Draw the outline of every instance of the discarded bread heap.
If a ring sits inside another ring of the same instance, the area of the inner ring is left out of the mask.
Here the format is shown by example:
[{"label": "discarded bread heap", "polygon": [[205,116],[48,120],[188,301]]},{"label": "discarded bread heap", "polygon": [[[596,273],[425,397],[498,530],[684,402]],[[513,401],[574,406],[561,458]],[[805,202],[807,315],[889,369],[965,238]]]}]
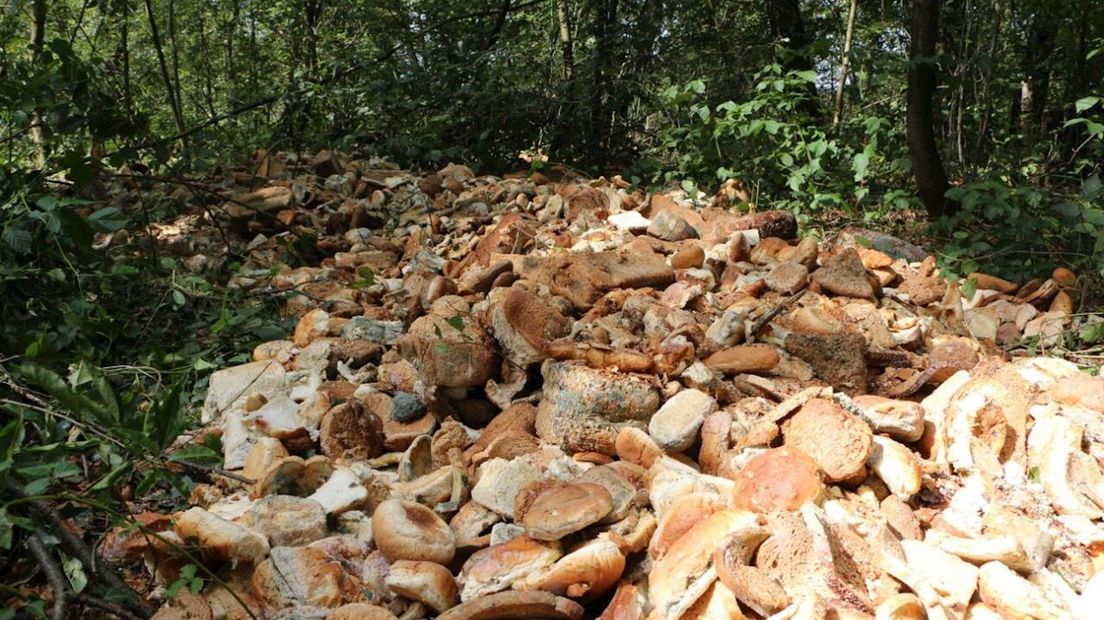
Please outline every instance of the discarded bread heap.
[{"label": "discarded bread heap", "polygon": [[[251,362],[212,375],[202,420],[221,437],[226,467],[251,484],[224,478],[196,488],[190,509],[170,517],[141,517],[158,538],[120,530],[104,548],[112,558],[145,556],[161,583],[171,583],[186,561],[173,548],[187,547],[230,586],[180,593],[162,608],[159,618],[246,618],[281,618],[481,620],[503,618],[609,619],[850,618],[1100,618],[1104,612],[1104,382],[1057,358],[1004,359],[998,347],[1024,336],[1053,337],[1071,321],[1073,273],[1059,268],[1050,279],[1020,284],[977,273],[969,286],[949,285],[936,273],[934,259],[908,243],[867,231],[845,231],[829,243],[797,238],[797,225],[787,212],[742,213],[734,184],[712,197],[646,194],[621,181],[479,177],[455,164],[427,177],[322,152],[309,173],[293,178],[295,157],[265,157],[266,184],[238,197],[231,213],[245,230],[261,230],[272,217],[289,226],[315,227],[330,257],[314,268],[245,271],[240,286],[296,291],[286,310],[300,317],[291,338],[258,346]],[[252,246],[257,254],[279,246],[264,236]]]}]

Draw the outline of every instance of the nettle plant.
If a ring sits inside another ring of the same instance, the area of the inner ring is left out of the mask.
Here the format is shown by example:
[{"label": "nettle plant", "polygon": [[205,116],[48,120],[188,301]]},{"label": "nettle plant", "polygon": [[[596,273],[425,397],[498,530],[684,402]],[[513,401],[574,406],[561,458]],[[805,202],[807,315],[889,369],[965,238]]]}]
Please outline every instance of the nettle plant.
[{"label": "nettle plant", "polygon": [[[869,182],[875,174],[908,173],[910,166],[907,157],[895,157],[885,151],[900,143],[889,120],[875,114],[851,118],[837,132],[824,124],[810,122],[812,113],[820,113],[810,87],[818,77],[814,71],[784,71],[780,64],[770,64],[756,74],[753,95],[745,101],[726,101],[715,106],[707,104],[707,82],[698,80],[665,89],[660,97],[674,117],[668,129],[661,132],[660,156],[670,164],[662,179],[687,178],[704,185],[737,177],[753,184],[757,191],[756,201],[791,210],[798,214],[830,208],[857,209],[870,194]],[[898,195],[881,204],[893,208],[902,207]],[[870,213],[876,213],[878,205],[869,205]]]}]

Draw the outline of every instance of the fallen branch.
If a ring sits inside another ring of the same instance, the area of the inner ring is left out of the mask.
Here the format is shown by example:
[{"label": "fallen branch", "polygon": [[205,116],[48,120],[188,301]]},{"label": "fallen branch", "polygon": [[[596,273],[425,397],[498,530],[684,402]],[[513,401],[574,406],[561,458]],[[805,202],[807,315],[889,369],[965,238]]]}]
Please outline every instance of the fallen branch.
[{"label": "fallen branch", "polygon": [[29,537],[26,544],[28,550],[45,573],[53,591],[54,602],[52,620],[65,620],[69,600],[72,593],[68,585],[68,581],[61,568],[51,555],[39,536],[35,534]]},{"label": "fallen branch", "polygon": [[74,602],[112,614],[125,620],[142,620],[147,616],[139,616],[119,604],[101,599],[84,593],[77,593],[72,590],[62,569],[52,556],[39,535],[35,534],[28,538],[26,545],[30,553],[46,574],[47,579],[51,586],[54,598],[52,620],[65,620],[68,605]]},{"label": "fallen branch", "polygon": [[115,615],[126,620],[143,620],[143,616],[136,615],[120,605],[115,603],[98,598],[82,593],[75,596],[76,602],[83,605],[101,610]]},{"label": "fallen branch", "polygon": [[3,484],[11,495],[25,501],[40,518],[50,523],[63,548],[70,554],[79,560],[89,575],[110,589],[118,591],[126,596],[123,606],[141,618],[148,618],[154,612],[141,599],[140,595],[114,573],[104,568],[105,564],[87,544],[69,530],[65,519],[51,507],[44,502],[31,498],[20,488],[6,479]]},{"label": "fallen branch", "polygon": [[782,300],[754,323],[747,332],[747,340],[749,343],[753,342],[756,336],[779,314],[787,307],[801,298],[808,289],[802,289],[796,293]]}]

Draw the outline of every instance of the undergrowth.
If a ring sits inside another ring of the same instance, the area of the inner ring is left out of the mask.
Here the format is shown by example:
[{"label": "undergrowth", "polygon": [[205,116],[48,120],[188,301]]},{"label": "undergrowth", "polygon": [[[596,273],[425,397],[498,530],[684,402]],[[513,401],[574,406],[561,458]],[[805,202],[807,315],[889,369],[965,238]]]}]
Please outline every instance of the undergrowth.
[{"label": "undergrowth", "polygon": [[[66,548],[55,524],[41,514],[42,501],[55,508],[66,523],[82,531],[101,532],[122,523],[136,510],[171,511],[183,506],[194,482],[208,479],[221,463],[221,448],[211,442],[172,452],[168,450],[178,436],[194,425],[211,369],[246,361],[253,345],[288,333],[274,298],[248,295],[224,284],[235,266],[231,260],[221,274],[191,274],[180,257],[167,254],[153,238],[134,233],[144,230],[133,214],[111,206],[94,210],[90,201],[52,196],[44,186],[22,185],[7,194],[0,213],[0,352],[0,546],[4,565],[0,597],[9,601],[0,618],[11,617],[15,605],[43,617],[43,602],[19,587],[33,575],[19,560],[28,544],[61,551],[66,575],[74,593],[109,602],[126,599],[126,592],[99,579]],[[187,206],[151,191],[149,217],[167,216]],[[130,241],[99,247],[104,236],[128,230]]]}]

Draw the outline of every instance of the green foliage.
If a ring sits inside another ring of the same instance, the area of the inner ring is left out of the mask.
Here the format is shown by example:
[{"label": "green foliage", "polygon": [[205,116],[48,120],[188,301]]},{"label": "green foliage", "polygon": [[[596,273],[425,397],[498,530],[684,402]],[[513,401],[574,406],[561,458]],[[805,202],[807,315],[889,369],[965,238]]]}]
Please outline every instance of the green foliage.
[{"label": "green foliage", "polygon": [[941,269],[950,275],[961,275],[979,270],[1020,282],[1039,276],[1045,276],[1058,264],[1076,265],[1104,276],[1104,268],[1099,259],[1104,251],[1104,206],[1100,177],[1095,175],[1084,180],[1078,193],[1065,194],[1030,185],[1017,186],[996,178],[967,183],[951,189],[947,194],[960,205],[956,213],[935,223],[932,230],[947,241],[938,256]]},{"label": "green foliage", "polygon": [[182,588],[187,587],[188,590],[194,594],[199,593],[203,588],[205,581],[202,577],[196,575],[197,571],[197,565],[189,563],[185,565],[180,569],[178,578],[171,583],[166,588],[166,597],[171,600],[176,598]]},{"label": "green foliage", "polygon": [[[812,71],[784,71],[780,64],[770,64],[755,75],[752,98],[741,102],[727,101],[710,107],[705,82],[697,79],[683,86],[669,86],[660,95],[672,118],[670,126],[661,131],[661,143],[656,153],[665,164],[660,180],[689,178],[704,186],[733,177],[755,184],[760,201],[776,208],[788,208],[800,214],[834,208],[857,210],[863,206],[877,211],[879,205],[865,202],[873,185],[904,182],[910,161],[902,152],[903,137],[888,119],[874,115],[852,118],[839,134],[816,123],[810,114],[815,112],[816,101],[810,98],[810,88],[817,78]],[[911,206],[912,202],[897,194],[886,194],[887,207]]]}]

